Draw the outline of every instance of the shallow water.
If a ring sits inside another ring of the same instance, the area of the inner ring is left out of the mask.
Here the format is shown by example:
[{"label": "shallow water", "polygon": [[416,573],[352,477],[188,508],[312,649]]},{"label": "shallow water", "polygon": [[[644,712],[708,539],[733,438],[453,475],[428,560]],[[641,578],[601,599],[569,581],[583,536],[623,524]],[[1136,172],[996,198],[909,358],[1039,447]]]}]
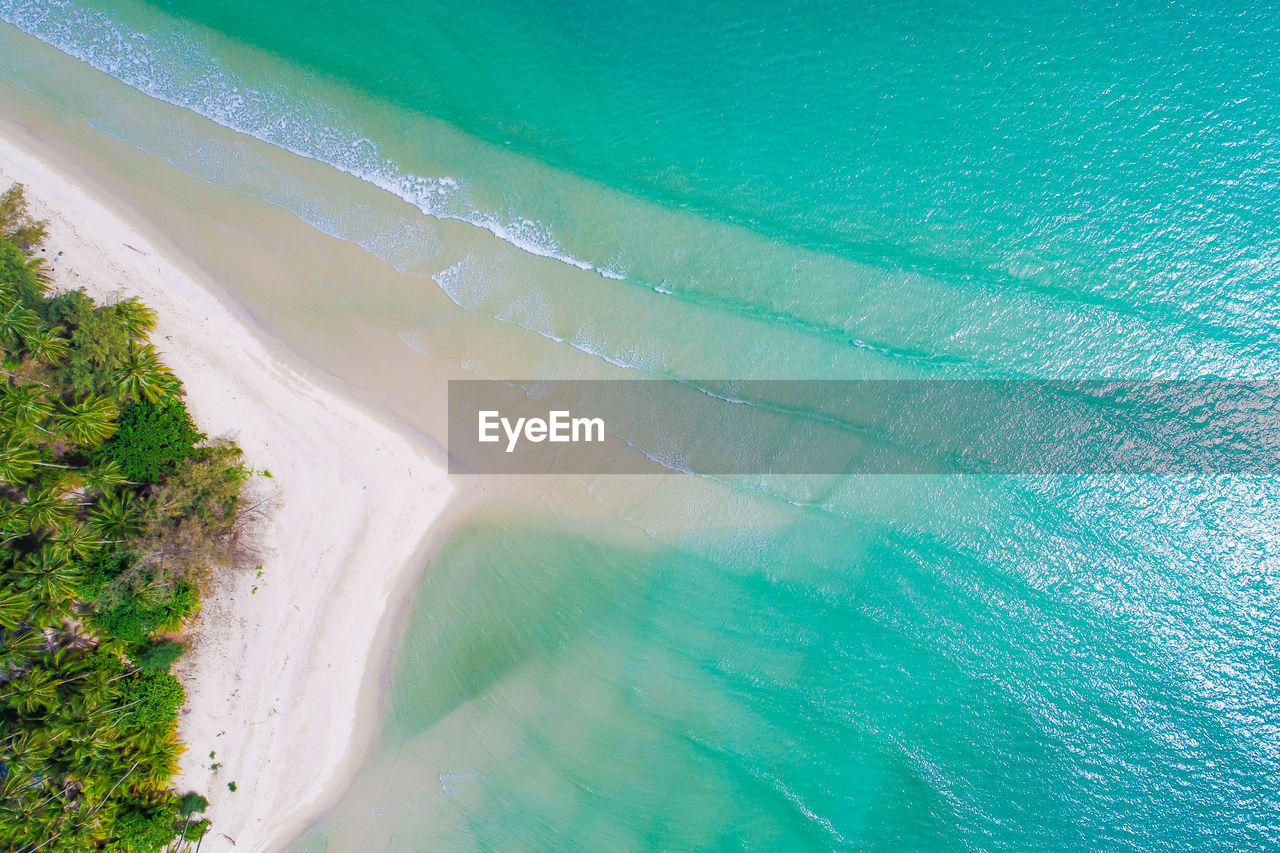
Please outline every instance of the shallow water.
[{"label": "shallow water", "polygon": [[[293,247],[287,226],[261,216],[239,240],[269,232],[279,280],[244,269],[226,283],[254,316],[315,362],[438,439],[443,377],[660,376],[683,378],[934,376],[1274,377],[1280,279],[1274,195],[1280,173],[1272,51],[1280,16],[1262,4],[1203,2],[1139,12],[1101,4],[880,4],[854,11],[835,4],[439,3],[425,9],[385,0],[338,8],[320,3],[1,3],[0,17],[173,107],[95,77],[55,72],[36,46],[6,28],[0,66],[33,100],[172,165],[191,182],[265,201],[329,234],[327,268]],[[727,482],[671,478],[660,483],[584,478],[533,501],[546,509],[485,510],[461,525],[429,568],[410,618],[381,739],[350,793],[298,850],[561,849],[1256,849],[1280,845],[1276,597],[1276,484],[1267,478],[744,478]]]}]

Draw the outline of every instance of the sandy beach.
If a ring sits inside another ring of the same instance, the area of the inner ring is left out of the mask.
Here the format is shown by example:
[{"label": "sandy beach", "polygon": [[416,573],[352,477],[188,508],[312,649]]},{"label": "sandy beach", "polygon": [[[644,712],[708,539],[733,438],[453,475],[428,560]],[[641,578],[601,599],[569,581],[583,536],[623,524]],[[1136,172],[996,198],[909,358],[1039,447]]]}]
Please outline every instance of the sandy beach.
[{"label": "sandy beach", "polygon": [[99,301],[138,295],[160,315],[153,340],[186,388],[190,409],[207,435],[235,439],[255,472],[250,494],[267,509],[256,536],[262,570],[223,576],[188,632],[194,647],[178,666],[188,694],[179,730],[187,746],[175,786],[207,794],[213,827],[201,850],[271,851],[285,845],[341,791],[343,779],[376,723],[376,661],[386,637],[384,618],[402,600],[421,570],[429,535],[454,492],[443,470],[424,448],[292,367],[280,343],[258,338],[203,284],[200,271],[160,254],[135,226],[118,217],[91,188],[79,186],[10,140],[0,139],[0,184],[25,183],[35,214],[49,221],[48,253],[56,288],[82,288]]}]

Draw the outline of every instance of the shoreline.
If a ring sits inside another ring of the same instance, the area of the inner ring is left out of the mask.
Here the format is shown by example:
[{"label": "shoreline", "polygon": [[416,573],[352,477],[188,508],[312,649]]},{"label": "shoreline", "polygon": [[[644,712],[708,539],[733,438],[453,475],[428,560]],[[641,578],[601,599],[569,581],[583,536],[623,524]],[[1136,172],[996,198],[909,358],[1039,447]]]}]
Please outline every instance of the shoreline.
[{"label": "shoreline", "polygon": [[282,345],[250,330],[200,277],[155,249],[153,242],[69,177],[6,136],[0,136],[0,183],[25,183],[34,215],[49,221],[48,255],[64,254],[50,269],[55,288],[82,288],[98,300],[137,295],[160,315],[153,341],[187,389],[187,401],[201,431],[238,441],[249,467],[272,475],[252,478],[249,495],[271,505],[255,536],[263,568],[261,579],[253,571],[223,574],[205,595],[200,613],[186,632],[193,646],[176,668],[188,693],[178,731],[186,747],[174,785],[207,795],[212,828],[201,849],[278,851],[300,836],[344,790],[346,774],[370,745],[377,724],[378,682],[386,681],[385,660],[427,556],[438,541],[454,490],[442,466],[414,439],[289,365]]}]

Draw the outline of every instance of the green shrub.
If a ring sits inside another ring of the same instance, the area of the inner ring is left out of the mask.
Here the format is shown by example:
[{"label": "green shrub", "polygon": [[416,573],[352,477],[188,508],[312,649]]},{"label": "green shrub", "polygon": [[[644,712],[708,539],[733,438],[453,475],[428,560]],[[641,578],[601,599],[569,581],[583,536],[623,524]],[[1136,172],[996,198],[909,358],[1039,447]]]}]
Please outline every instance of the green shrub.
[{"label": "green shrub", "polygon": [[210,826],[210,822],[206,818],[202,820],[188,824],[184,831],[180,831],[183,839],[190,842],[199,842],[207,832]]},{"label": "green shrub", "polygon": [[195,455],[195,445],[205,440],[205,436],[197,430],[184,404],[176,397],[165,397],[154,403],[145,401],[130,403],[121,410],[117,433],[100,451],[100,458],[115,462],[124,476],[134,482],[156,483],[163,477],[177,470],[180,463]]},{"label": "green shrub", "polygon": [[185,650],[182,644],[169,640],[159,640],[146,643],[129,655],[139,669],[146,671],[169,671],[172,665],[181,657]]},{"label": "green shrub", "polygon": [[120,853],[157,853],[167,846],[180,831],[181,827],[177,822],[177,811],[173,801],[167,801],[157,807],[130,808],[121,812],[116,818],[114,825],[114,837],[108,849]]},{"label": "green shrub", "polygon": [[168,672],[142,672],[127,680],[121,692],[122,704],[130,707],[131,715],[126,719],[133,725],[145,725],[176,720],[179,709],[185,701],[185,693],[179,681]]},{"label": "green shrub", "polygon": [[136,591],[129,591],[116,603],[100,613],[97,618],[98,625],[116,637],[131,645],[142,646],[154,631],[175,628],[198,607],[198,591],[190,584],[181,580],[167,596],[153,603]]},{"label": "green shrub", "polygon": [[89,667],[104,674],[108,677],[113,679],[117,676],[124,675],[126,668],[124,662],[117,653],[103,646],[99,646],[85,655],[84,660]]},{"label": "green shrub", "polygon": [[192,815],[202,813],[207,810],[209,804],[206,798],[194,792],[189,792],[179,797],[178,814],[183,817],[188,817]]},{"label": "green shrub", "polygon": [[59,383],[70,388],[75,397],[97,394],[115,398],[118,390],[115,374],[128,350],[130,340],[127,328],[110,306],[97,306],[92,299],[80,291],[70,291],[49,299],[43,308],[43,313],[50,325],[61,325],[68,331],[71,344],[70,353],[57,364],[56,373]]},{"label": "green shrub", "polygon": [[120,552],[100,550],[87,561],[81,564],[81,572],[76,592],[80,598],[87,601],[96,600],[110,583],[126,571],[136,561],[132,555]]},{"label": "green shrub", "polygon": [[131,596],[99,614],[97,620],[100,626],[116,637],[132,645],[139,645],[145,643],[151,633],[159,628],[163,620],[164,610],[158,607],[148,607],[142,604],[134,597]]}]

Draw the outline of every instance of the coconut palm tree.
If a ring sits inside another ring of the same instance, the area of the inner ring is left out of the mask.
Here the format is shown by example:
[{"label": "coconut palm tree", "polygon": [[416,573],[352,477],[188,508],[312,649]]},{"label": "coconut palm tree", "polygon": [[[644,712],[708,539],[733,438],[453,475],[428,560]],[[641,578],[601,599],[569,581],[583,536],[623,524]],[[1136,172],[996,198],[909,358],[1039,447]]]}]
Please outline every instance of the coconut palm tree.
[{"label": "coconut palm tree", "polygon": [[[49,670],[44,668],[35,668],[16,677],[8,682],[1,689],[0,698],[19,711],[30,713],[49,708],[57,701],[57,692],[58,682]],[[28,760],[36,758],[36,754],[31,750],[24,750],[24,755]]]},{"label": "coconut palm tree", "polygon": [[8,387],[0,398],[0,414],[3,418],[3,423],[15,432],[23,434],[28,433],[52,414],[52,406],[41,389],[27,385]]},{"label": "coconut palm tree", "polygon": [[29,593],[22,592],[8,585],[0,590],[0,628],[5,632],[15,631],[29,616],[34,603]]},{"label": "coconut palm tree", "polygon": [[54,530],[59,528],[71,520],[74,514],[74,506],[62,497],[54,487],[45,487],[29,493],[26,500],[18,506],[18,513],[28,532],[34,533],[44,529]]},{"label": "coconut palm tree", "polygon": [[31,272],[32,278],[39,286],[40,292],[43,293],[52,279],[44,257],[36,255],[26,262],[27,269]]},{"label": "coconut palm tree", "polygon": [[[138,779],[151,787],[166,784],[177,770],[177,759],[182,747],[175,742],[172,729],[161,729],[168,735],[167,742],[144,748],[140,751],[144,759],[138,770]],[[155,726],[147,729],[156,730]]]},{"label": "coconut palm tree", "polygon": [[92,395],[72,404],[63,404],[63,410],[58,419],[58,429],[74,443],[88,447],[94,447],[106,440],[114,433],[118,410],[114,402],[104,396]]},{"label": "coconut palm tree", "polygon": [[39,329],[25,336],[25,344],[28,355],[35,361],[46,364],[58,362],[68,354],[70,347],[69,343],[65,338],[61,337],[62,327],[55,327],[51,329]]},{"label": "coconut palm tree", "polygon": [[154,330],[157,317],[156,313],[134,296],[117,303],[114,307],[114,314],[131,339],[138,340],[144,339]]},{"label": "coconut palm tree", "polygon": [[104,496],[90,513],[90,523],[95,531],[105,540],[125,540],[136,533],[141,521],[141,512],[131,492],[123,490]]},{"label": "coconut palm tree", "polygon": [[43,600],[59,604],[70,601],[74,596],[76,583],[79,579],[79,570],[54,549],[50,547],[44,547],[22,559],[17,567],[17,587],[34,591]]},{"label": "coconut palm tree", "polygon": [[20,484],[31,477],[35,465],[39,464],[39,454],[32,448],[14,439],[10,438],[4,445],[0,446],[0,482],[16,485]]},{"label": "coconut palm tree", "polygon": [[[45,641],[43,633],[34,629],[26,630],[13,629],[5,632],[0,642],[0,675],[27,668],[29,662],[44,651]],[[26,597],[29,601],[35,599],[30,591],[13,589],[13,593]],[[29,605],[27,617],[31,618],[36,615],[34,605]]]},{"label": "coconut palm tree", "polygon": [[173,391],[176,387],[176,381],[169,369],[160,362],[155,348],[148,344],[141,344],[131,341],[115,375],[117,385],[123,397],[154,402],[164,395]]},{"label": "coconut palm tree", "polygon": [[18,301],[12,301],[7,304],[0,305],[0,339],[6,350],[14,351],[25,338],[40,329],[40,321],[35,312],[23,306]]},{"label": "coconut palm tree", "polygon": [[101,538],[89,525],[78,521],[74,521],[60,527],[54,536],[54,546],[68,559],[84,559],[101,545],[109,543]]},{"label": "coconut palm tree", "polygon": [[118,463],[113,460],[104,460],[78,472],[86,491],[93,493],[105,493],[115,486],[124,485],[138,485],[126,479],[120,469]]},{"label": "coconut palm tree", "polygon": [[5,544],[25,534],[25,521],[22,516],[20,504],[6,497],[0,496],[0,538],[0,544]]}]

